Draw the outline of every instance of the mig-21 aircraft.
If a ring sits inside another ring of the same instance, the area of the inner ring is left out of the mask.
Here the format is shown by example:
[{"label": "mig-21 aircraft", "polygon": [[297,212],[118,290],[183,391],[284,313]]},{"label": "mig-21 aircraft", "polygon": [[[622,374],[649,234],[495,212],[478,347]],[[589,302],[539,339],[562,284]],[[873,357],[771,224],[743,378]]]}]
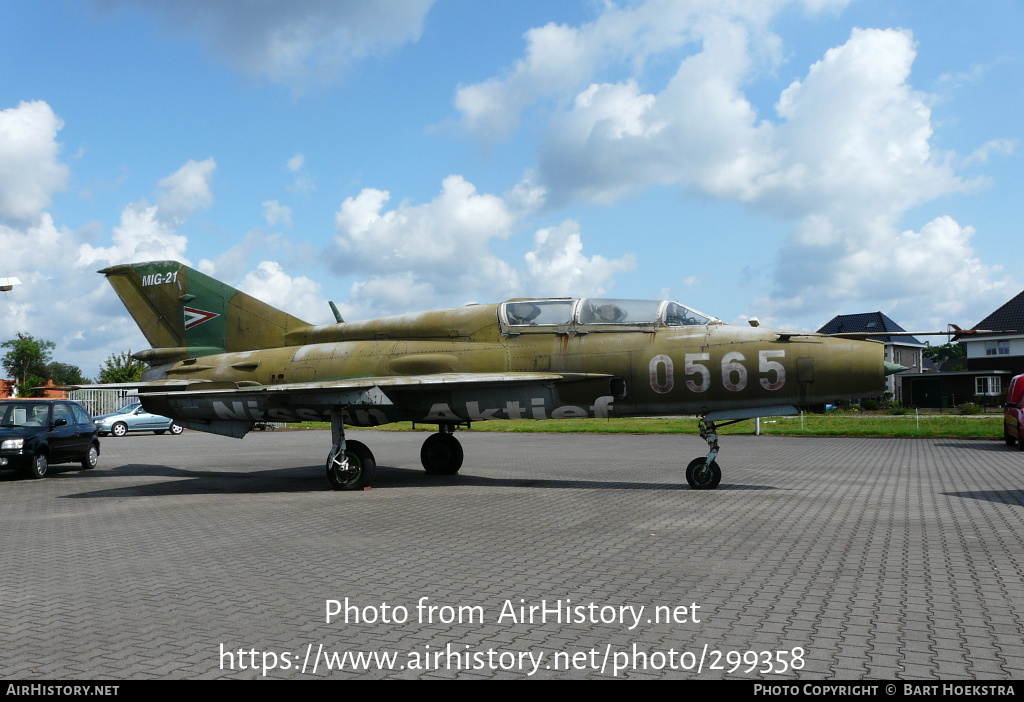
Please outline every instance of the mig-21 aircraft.
[{"label": "mig-21 aircraft", "polygon": [[363,442],[345,439],[345,425],[367,427],[403,420],[439,425],[423,443],[420,460],[427,473],[449,475],[459,471],[465,454],[453,432],[484,420],[696,415],[709,451],[688,464],[685,477],[693,489],[714,489],[720,481],[716,427],[744,419],[798,414],[797,407],[881,395],[884,375],[905,369],[883,361],[883,343],[847,338],[728,324],[675,302],[586,298],[527,298],[346,323],[331,302],[337,324],[312,325],[176,261],[115,265],[102,271],[153,348],[134,354],[150,366],[136,385],[146,411],[169,417],[186,428],[241,438],[259,422],[330,421],[333,441],[325,466],[330,483],[337,490],[363,489],[373,483],[377,462]]}]

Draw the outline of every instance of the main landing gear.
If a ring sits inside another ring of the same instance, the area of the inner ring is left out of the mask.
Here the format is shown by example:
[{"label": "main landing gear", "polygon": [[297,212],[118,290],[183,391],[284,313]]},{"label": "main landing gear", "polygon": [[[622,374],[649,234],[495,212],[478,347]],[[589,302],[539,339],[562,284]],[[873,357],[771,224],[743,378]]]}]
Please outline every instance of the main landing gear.
[{"label": "main landing gear", "polygon": [[454,475],[459,471],[464,459],[464,452],[460,442],[454,437],[455,424],[440,424],[438,432],[429,436],[423,443],[420,454],[421,462],[427,474],[432,475]]},{"label": "main landing gear", "polygon": [[[715,459],[719,450],[718,437],[716,431],[716,424],[712,421],[708,421],[702,416],[697,420],[701,438],[708,442],[709,452],[707,456],[696,458],[688,464],[686,471],[686,479],[692,489],[699,490],[708,490],[717,488],[721,479],[721,471]],[[735,423],[731,421],[723,424],[724,425]]]},{"label": "main landing gear", "polygon": [[375,478],[376,470],[376,463],[372,453],[363,443],[355,440],[345,441],[341,407],[331,409],[332,447],[327,459],[326,466],[327,475],[333,489],[338,490],[359,490],[369,487]]},{"label": "main landing gear", "polygon": [[[376,474],[376,462],[370,449],[362,442],[345,439],[342,407],[331,409],[332,447],[326,461],[326,472],[332,488],[336,490],[359,490],[367,488],[372,484]],[[463,464],[464,452],[460,442],[453,435],[457,424],[440,424],[438,432],[430,435],[423,443],[420,454],[421,462],[428,475],[455,475]]]}]

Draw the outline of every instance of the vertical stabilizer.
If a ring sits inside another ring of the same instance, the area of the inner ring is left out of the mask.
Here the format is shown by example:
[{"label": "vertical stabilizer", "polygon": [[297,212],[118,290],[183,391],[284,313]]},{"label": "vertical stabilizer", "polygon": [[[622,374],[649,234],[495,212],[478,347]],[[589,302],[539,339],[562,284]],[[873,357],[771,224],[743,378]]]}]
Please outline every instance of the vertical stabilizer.
[{"label": "vertical stabilizer", "polygon": [[282,347],[288,333],[307,327],[307,323],[176,261],[155,261],[143,263],[117,265],[101,270],[153,348],[136,355],[149,362],[161,362],[182,357],[196,357],[218,353]]}]

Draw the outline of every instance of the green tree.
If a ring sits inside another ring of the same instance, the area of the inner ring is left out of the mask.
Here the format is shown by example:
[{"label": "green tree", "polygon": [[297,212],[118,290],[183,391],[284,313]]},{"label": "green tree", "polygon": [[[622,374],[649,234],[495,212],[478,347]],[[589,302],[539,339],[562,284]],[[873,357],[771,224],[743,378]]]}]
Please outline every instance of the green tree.
[{"label": "green tree", "polygon": [[47,366],[48,373],[48,377],[53,380],[54,384],[60,386],[89,384],[91,381],[83,376],[81,369],[77,366],[70,364],[54,361]]},{"label": "green tree", "polygon": [[941,366],[947,360],[959,358],[966,358],[966,350],[964,345],[959,342],[950,342],[939,346],[931,346],[923,350],[923,356],[933,361],[937,366]]},{"label": "green tree", "polygon": [[8,374],[13,377],[19,389],[19,394],[24,395],[32,388],[45,383],[45,378],[49,377],[48,365],[51,358],[51,353],[55,346],[54,342],[34,338],[32,335],[18,332],[17,338],[3,342],[0,347],[9,349],[0,361]]},{"label": "green tree", "polygon": [[111,354],[101,367],[98,379],[99,383],[115,383],[136,382],[140,380],[143,372],[147,367],[145,363],[133,358],[130,349],[119,354]]}]

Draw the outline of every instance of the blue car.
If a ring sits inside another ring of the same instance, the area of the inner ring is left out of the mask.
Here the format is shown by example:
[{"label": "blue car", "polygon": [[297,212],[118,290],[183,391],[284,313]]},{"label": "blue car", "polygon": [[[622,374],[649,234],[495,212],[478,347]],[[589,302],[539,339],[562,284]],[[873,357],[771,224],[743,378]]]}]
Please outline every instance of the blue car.
[{"label": "blue car", "polygon": [[151,431],[158,435],[169,431],[172,435],[182,434],[183,428],[167,417],[148,413],[139,402],[126,406],[115,413],[94,417],[93,422],[101,435],[111,434],[116,437],[123,437],[129,432]]}]

